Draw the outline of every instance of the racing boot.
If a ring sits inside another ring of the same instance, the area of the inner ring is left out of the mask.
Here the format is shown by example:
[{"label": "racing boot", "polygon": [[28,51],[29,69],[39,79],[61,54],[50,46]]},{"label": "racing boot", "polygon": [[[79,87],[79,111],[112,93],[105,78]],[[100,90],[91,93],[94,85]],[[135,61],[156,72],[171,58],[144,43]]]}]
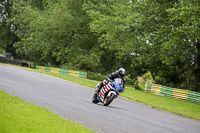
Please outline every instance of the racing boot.
[{"label": "racing boot", "polygon": [[93,103],[97,103],[94,101],[97,101],[97,94],[98,94],[100,90],[99,85],[100,87],[100,83],[96,85],[96,89],[92,99]]}]

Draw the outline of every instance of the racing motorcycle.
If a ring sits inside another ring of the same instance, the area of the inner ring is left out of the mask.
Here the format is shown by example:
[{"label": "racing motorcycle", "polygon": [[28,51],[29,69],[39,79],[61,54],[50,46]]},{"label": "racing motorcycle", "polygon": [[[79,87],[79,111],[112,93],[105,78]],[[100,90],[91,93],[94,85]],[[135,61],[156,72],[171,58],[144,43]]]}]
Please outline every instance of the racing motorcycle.
[{"label": "racing motorcycle", "polygon": [[124,91],[124,87],[122,79],[118,78],[117,77],[114,81],[110,82],[106,85],[101,88],[98,94],[96,94],[96,91],[92,99],[92,102],[97,104],[99,102],[103,103],[104,106],[108,106],[120,93]]}]

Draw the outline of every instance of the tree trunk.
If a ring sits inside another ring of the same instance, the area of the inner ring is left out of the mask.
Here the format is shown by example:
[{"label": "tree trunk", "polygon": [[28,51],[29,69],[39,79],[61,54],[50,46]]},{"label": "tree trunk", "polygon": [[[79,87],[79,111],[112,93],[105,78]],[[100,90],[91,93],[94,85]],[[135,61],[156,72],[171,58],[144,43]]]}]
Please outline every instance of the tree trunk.
[{"label": "tree trunk", "polygon": [[194,72],[195,82],[194,87],[195,91],[200,91],[200,40],[197,40],[197,46],[196,44],[197,48],[197,52],[198,50],[196,62],[196,67]]}]

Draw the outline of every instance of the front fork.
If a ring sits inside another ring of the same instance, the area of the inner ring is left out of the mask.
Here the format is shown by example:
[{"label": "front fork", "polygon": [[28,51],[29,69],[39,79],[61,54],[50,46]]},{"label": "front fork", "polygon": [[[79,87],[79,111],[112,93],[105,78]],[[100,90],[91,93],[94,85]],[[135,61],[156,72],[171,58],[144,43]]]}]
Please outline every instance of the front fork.
[{"label": "front fork", "polygon": [[116,99],[118,96],[118,92],[117,92],[113,90],[112,90],[110,91],[109,91],[107,96],[109,96],[110,98],[111,94],[114,94]]}]

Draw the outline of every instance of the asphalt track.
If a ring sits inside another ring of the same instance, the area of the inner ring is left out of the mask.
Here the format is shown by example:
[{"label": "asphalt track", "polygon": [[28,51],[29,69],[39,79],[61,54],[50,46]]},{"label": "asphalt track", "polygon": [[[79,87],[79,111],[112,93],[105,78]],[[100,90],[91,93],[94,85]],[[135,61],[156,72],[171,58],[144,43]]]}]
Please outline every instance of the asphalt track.
[{"label": "asphalt track", "polygon": [[74,83],[50,76],[43,74],[27,71],[20,69],[8,66],[0,65],[0,89],[12,95],[17,96],[26,101],[33,104],[46,108],[52,112],[66,118],[81,124],[82,125],[98,132],[105,133],[200,133],[200,122],[195,120],[190,119],[179,116],[166,112],[135,102],[119,97],[112,102],[109,107],[102,106],[102,104],[94,104],[91,102],[91,98],[94,92],[92,88],[85,87]]}]

